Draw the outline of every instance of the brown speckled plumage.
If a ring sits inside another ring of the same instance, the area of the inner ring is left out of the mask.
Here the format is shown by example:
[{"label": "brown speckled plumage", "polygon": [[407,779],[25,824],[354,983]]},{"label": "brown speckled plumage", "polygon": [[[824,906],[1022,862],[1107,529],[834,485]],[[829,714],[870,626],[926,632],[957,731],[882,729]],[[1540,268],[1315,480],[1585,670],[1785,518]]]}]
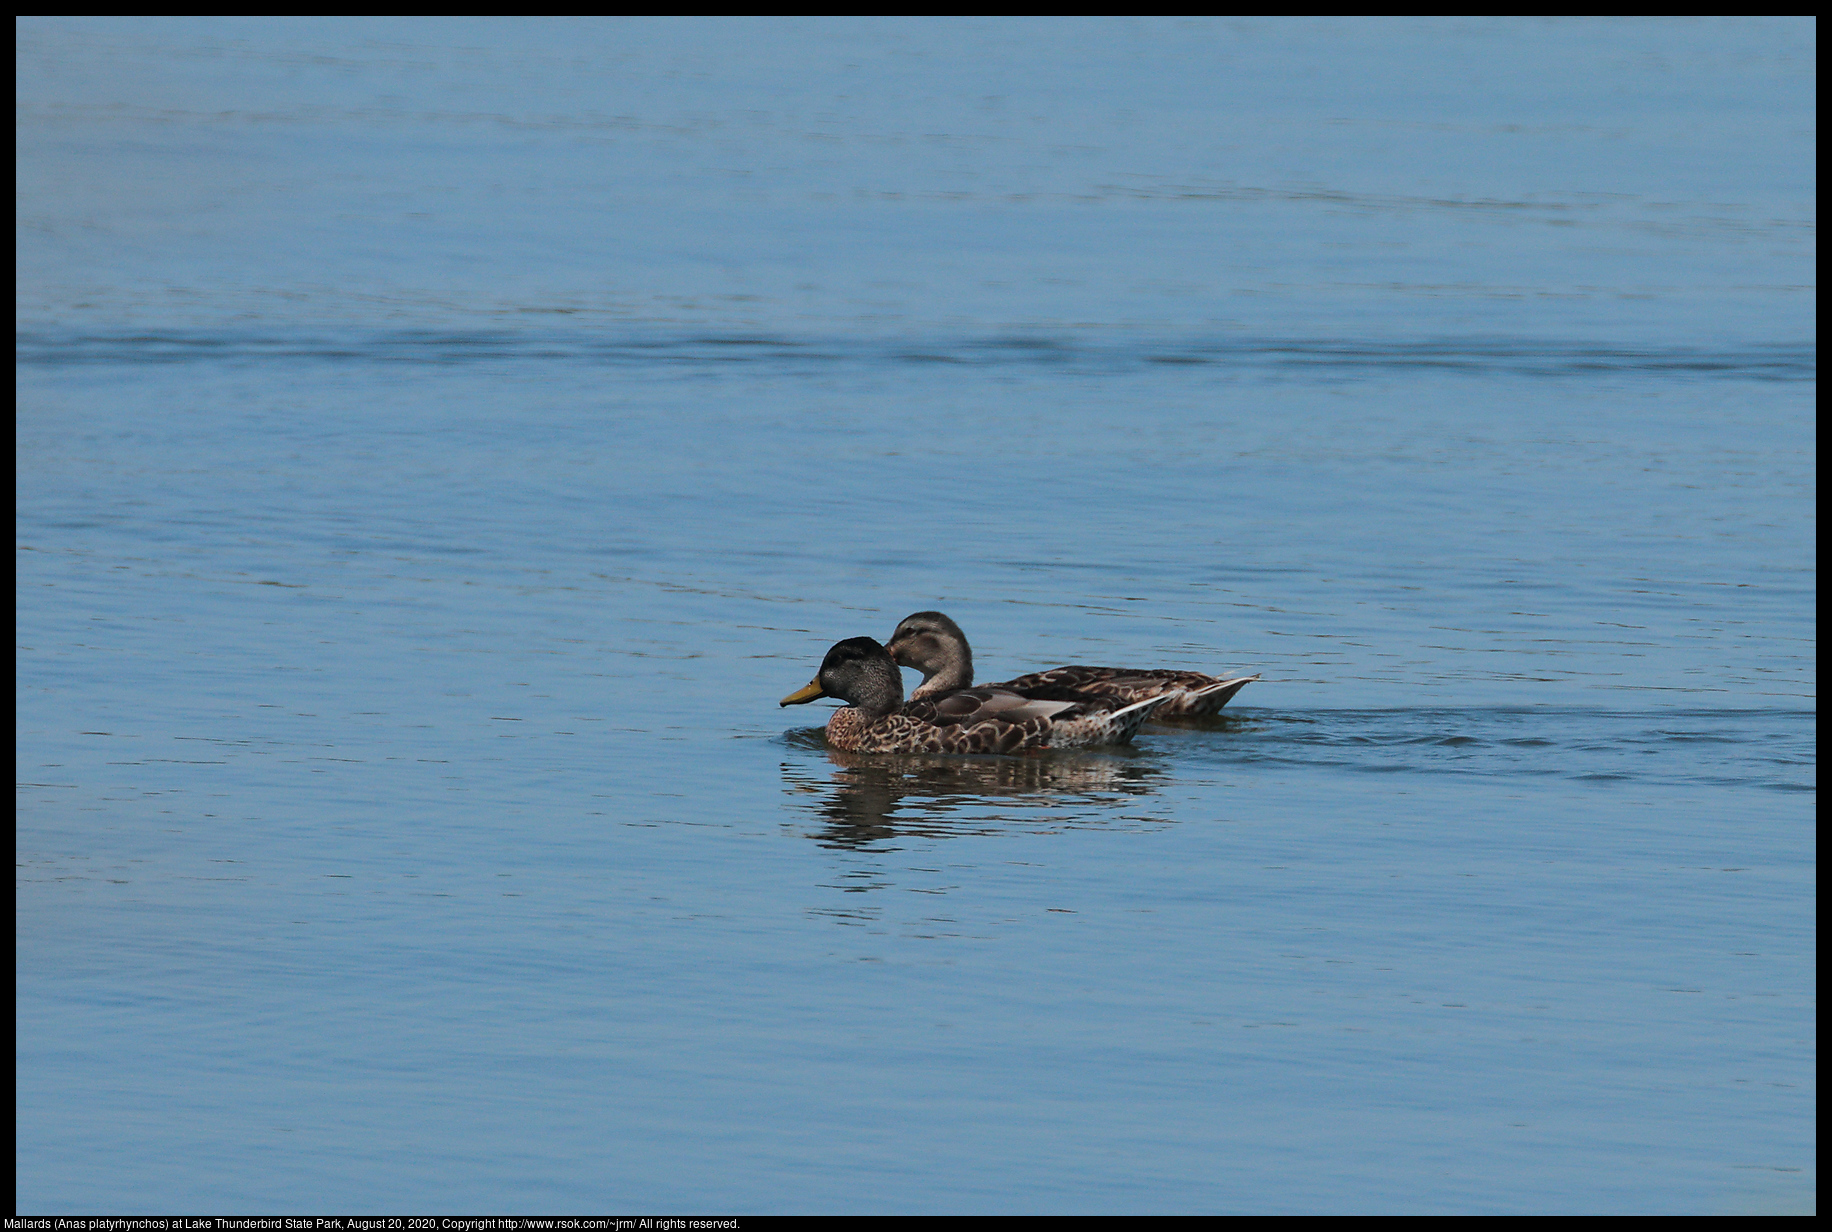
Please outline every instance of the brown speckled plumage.
[{"label": "brown speckled plumage", "polygon": [[[1187,671],[1076,666],[1067,666],[1032,673],[992,686],[1033,694],[1045,691],[1061,696],[1088,694],[1141,702],[1161,697],[1162,703],[1151,715],[1152,719],[1210,716],[1220,711],[1244,685],[1260,678],[1256,675],[1228,678]],[[912,693],[912,702],[972,685],[972,652],[959,626],[940,612],[917,612],[900,622],[887,648],[895,662],[924,672],[924,683]]]},{"label": "brown speckled plumage", "polygon": [[1066,695],[1048,687],[1034,695],[1001,686],[953,690],[902,704],[900,676],[885,649],[870,638],[853,638],[836,644],[828,653],[814,682],[782,701],[785,706],[827,695],[853,703],[834,712],[825,728],[829,743],[844,751],[912,753],[1009,753],[1051,747],[1082,747],[1126,742],[1161,702],[1158,698],[1131,702],[1116,696]]},{"label": "brown speckled plumage", "polygon": [[904,712],[874,718],[858,708],[850,706],[835,710],[826,727],[827,741],[840,750],[862,752],[929,753],[1008,753],[1049,746],[1049,723],[1044,719],[1034,719],[1016,723],[997,720],[940,725]]}]

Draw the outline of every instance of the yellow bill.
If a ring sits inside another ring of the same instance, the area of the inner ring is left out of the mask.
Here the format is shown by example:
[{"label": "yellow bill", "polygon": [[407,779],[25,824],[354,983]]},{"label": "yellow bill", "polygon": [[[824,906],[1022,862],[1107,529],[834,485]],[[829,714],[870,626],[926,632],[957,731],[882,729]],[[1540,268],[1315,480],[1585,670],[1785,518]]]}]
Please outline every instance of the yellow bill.
[{"label": "yellow bill", "polygon": [[801,689],[782,699],[778,706],[785,706],[806,703],[822,697],[827,696],[817,678]]}]

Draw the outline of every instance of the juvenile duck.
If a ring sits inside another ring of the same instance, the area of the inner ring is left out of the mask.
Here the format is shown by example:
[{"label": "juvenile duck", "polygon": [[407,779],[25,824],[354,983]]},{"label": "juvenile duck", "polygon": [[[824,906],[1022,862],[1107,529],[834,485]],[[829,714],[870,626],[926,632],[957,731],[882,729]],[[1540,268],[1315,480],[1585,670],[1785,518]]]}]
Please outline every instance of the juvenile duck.
[{"label": "juvenile duck", "polygon": [[[1185,671],[1077,666],[1066,666],[1026,675],[988,687],[1030,693],[1047,688],[1057,697],[1080,693],[1109,696],[1132,702],[1160,699],[1165,703],[1153,713],[1153,718],[1206,716],[1215,714],[1247,683],[1259,679],[1258,675],[1226,678]],[[911,695],[912,704],[937,694],[963,689],[973,683],[971,648],[957,623],[938,611],[913,613],[899,623],[886,650],[896,663],[922,671],[925,680]]]},{"label": "juvenile duck", "polygon": [[1131,700],[1110,696],[1049,696],[1057,691],[1046,686],[1036,696],[1001,686],[935,692],[904,705],[900,673],[884,647],[869,637],[857,637],[836,643],[828,652],[814,681],[781,700],[781,707],[833,696],[850,704],[833,712],[825,730],[830,745],[843,751],[917,753],[1003,753],[1049,747],[1074,747],[1127,742],[1164,698]]}]

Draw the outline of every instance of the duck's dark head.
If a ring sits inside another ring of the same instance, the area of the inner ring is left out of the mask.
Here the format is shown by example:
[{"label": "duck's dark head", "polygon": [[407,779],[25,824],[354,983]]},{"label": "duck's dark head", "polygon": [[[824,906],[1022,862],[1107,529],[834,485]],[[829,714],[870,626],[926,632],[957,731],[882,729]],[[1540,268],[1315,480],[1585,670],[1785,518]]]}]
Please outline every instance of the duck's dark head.
[{"label": "duck's dark head", "polygon": [[805,703],[823,697],[838,698],[876,717],[891,713],[902,706],[902,682],[896,666],[884,647],[870,637],[856,637],[836,643],[828,652],[815,679],[802,689],[782,699],[780,706]]},{"label": "duck's dark head", "polygon": [[957,624],[944,614],[934,611],[913,613],[898,624],[886,649],[896,663],[917,669],[924,675],[924,691],[948,690],[964,688],[972,684],[973,674],[971,651],[967,640]]}]

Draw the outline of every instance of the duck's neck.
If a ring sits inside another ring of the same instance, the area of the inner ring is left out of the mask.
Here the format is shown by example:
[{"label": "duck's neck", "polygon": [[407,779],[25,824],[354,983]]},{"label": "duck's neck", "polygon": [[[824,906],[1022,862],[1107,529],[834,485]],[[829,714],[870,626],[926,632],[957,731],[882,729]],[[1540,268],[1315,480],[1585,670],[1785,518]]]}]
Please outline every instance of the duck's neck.
[{"label": "duck's neck", "polygon": [[925,680],[911,694],[912,700],[949,692],[969,687],[973,681],[973,669],[970,649],[964,644],[953,643],[944,645],[936,658],[924,664]]}]

